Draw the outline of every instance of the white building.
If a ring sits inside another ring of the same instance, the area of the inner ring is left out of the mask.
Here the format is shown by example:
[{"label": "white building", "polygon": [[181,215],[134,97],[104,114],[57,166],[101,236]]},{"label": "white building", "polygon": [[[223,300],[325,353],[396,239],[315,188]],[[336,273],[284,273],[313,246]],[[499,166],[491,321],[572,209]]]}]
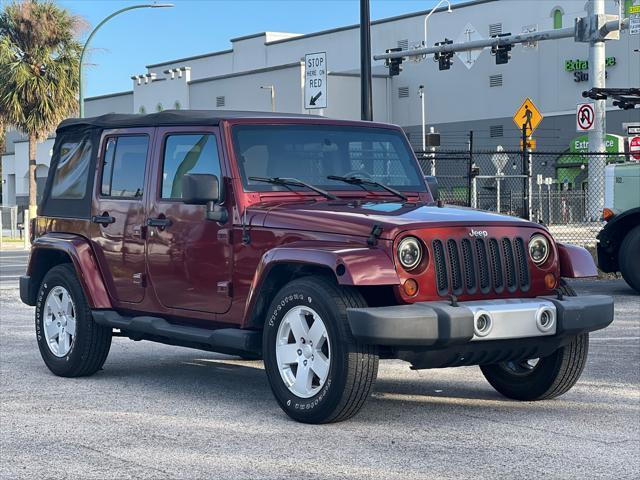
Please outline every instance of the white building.
[{"label": "white building", "polygon": [[[466,134],[473,129],[475,145],[481,148],[518,148],[519,133],[511,118],[525,98],[530,96],[545,117],[539,130],[538,149],[565,151],[575,134],[575,110],[589,84],[584,63],[588,58],[588,45],[565,39],[526,47],[515,46],[509,64],[497,66],[489,51],[456,54],[451,70],[439,71],[437,63],[428,58],[420,62],[406,61],[400,76],[390,77],[382,62],[373,62],[374,120],[399,124],[405,129],[416,148],[421,144],[421,107],[417,93],[420,85],[426,88],[426,123],[442,133],[443,146],[453,149],[466,147]],[[271,109],[270,89],[261,87],[274,86],[276,111],[298,113],[304,112],[304,54],[326,51],[328,72],[328,104],[326,109],[308,112],[335,118],[360,119],[359,46],[359,26],[352,25],[325,31],[306,34],[265,32],[232,39],[230,49],[146,66],[146,72],[132,76],[132,90],[86,99],[85,114],[91,116],[107,113],[150,113],[164,109],[226,109],[267,111]],[[559,28],[573,25],[575,17],[585,16],[586,0],[475,0],[453,6],[452,13],[442,9],[432,16],[428,25],[428,45],[449,38],[456,42],[489,37],[493,34]],[[389,48],[417,46],[424,40],[424,11],[372,22],[372,52],[377,55]],[[640,36],[631,36],[626,32],[621,33],[620,40],[607,42],[608,74],[607,84],[611,87],[640,86]],[[13,134],[9,137],[7,154],[2,157],[3,205],[26,204],[28,196],[27,167],[27,142]],[[608,108],[607,123],[609,133],[622,134],[622,123],[638,120],[638,111],[621,111],[612,106]],[[53,140],[49,139],[39,145],[37,159],[39,184],[46,178]],[[617,3],[607,0],[607,13],[617,13]],[[636,0],[622,0],[626,9]]]}]

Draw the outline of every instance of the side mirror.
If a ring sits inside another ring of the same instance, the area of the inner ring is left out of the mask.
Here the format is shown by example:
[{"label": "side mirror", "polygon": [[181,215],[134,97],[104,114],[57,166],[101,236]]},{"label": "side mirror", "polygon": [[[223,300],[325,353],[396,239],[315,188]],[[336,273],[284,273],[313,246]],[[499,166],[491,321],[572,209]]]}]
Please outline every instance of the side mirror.
[{"label": "side mirror", "polygon": [[216,175],[208,174],[197,174],[185,174],[182,178],[181,182],[182,192],[182,199],[185,204],[198,205],[204,205],[210,202],[217,202],[219,199],[219,182]]},{"label": "side mirror", "polygon": [[438,184],[437,178],[434,176],[424,176],[424,178],[431,193],[433,198],[436,203],[439,199]]},{"label": "side mirror", "polygon": [[182,190],[182,199],[185,204],[196,205],[206,205],[206,219],[222,223],[226,223],[228,216],[228,211],[216,203],[220,200],[219,185],[219,181],[216,175],[210,174],[195,174],[185,174],[182,178],[181,182]]}]

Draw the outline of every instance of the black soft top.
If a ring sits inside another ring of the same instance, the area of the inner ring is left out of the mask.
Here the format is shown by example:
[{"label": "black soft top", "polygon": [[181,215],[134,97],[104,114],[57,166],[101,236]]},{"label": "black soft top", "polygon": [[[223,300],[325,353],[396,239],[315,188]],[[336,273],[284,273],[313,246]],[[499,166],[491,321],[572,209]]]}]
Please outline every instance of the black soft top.
[{"label": "black soft top", "polygon": [[58,128],[58,132],[91,127],[102,129],[141,127],[192,125],[218,125],[222,120],[256,118],[272,118],[276,119],[289,118],[323,118],[318,116],[303,114],[242,111],[204,110],[166,110],[161,112],[146,115],[134,114],[109,114],[87,118],[71,118],[63,121]]}]

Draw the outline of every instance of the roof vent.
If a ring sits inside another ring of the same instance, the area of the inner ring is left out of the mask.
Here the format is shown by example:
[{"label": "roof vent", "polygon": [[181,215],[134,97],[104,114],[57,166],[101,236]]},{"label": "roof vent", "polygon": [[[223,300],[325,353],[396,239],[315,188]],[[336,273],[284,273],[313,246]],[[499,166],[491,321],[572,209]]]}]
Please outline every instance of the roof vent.
[{"label": "roof vent", "polygon": [[490,75],[489,80],[489,86],[492,87],[501,87],[503,84],[503,75],[501,74],[497,74],[495,75]]},{"label": "roof vent", "polygon": [[224,107],[226,103],[226,101],[225,96],[217,96],[216,99],[216,106],[217,108]]},{"label": "roof vent", "polygon": [[502,23],[496,23],[494,24],[490,24],[489,27],[489,36],[499,35],[502,34]]},{"label": "roof vent", "polygon": [[399,98],[405,98],[409,97],[409,87],[407,86],[403,86],[405,87],[399,87],[398,90],[398,94]]},{"label": "roof vent", "polygon": [[503,125],[493,125],[489,127],[489,131],[490,135],[491,138],[502,137],[504,136],[504,129]]}]

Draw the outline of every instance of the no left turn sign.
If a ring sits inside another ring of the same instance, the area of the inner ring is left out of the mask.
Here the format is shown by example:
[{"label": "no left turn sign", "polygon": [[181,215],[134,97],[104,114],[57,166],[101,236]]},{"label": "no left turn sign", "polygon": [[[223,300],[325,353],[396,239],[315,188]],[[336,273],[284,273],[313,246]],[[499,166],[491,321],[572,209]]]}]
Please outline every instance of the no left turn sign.
[{"label": "no left turn sign", "polygon": [[578,104],[576,117],[577,129],[578,132],[585,131],[589,131],[594,129],[595,117],[595,111],[593,103],[586,103],[584,104]]}]

